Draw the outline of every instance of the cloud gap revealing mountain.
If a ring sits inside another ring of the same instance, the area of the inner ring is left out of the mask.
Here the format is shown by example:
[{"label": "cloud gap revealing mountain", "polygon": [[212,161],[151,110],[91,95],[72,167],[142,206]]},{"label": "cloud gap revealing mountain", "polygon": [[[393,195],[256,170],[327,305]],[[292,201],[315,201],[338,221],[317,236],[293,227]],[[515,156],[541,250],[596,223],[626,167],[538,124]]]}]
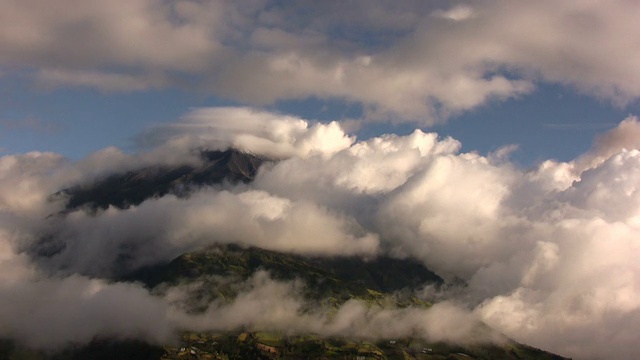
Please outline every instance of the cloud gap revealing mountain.
[{"label": "cloud gap revealing mountain", "polygon": [[129,171],[125,173],[112,174],[93,183],[77,185],[63,190],[55,194],[56,198],[66,198],[66,212],[86,207],[94,211],[112,206],[122,209],[137,205],[147,199],[161,197],[167,194],[173,194],[179,196],[186,196],[195,189],[201,187],[227,183],[234,184],[251,182],[255,177],[259,168],[263,163],[273,161],[268,158],[230,148],[225,150],[203,150],[199,151],[201,166],[188,165],[174,166],[151,166]]}]

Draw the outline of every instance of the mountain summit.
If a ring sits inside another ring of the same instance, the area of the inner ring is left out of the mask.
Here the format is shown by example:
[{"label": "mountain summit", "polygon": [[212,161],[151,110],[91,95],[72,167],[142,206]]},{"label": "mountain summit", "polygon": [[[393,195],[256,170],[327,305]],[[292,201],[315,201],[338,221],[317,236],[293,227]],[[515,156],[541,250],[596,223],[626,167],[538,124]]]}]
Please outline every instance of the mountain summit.
[{"label": "mountain summit", "polygon": [[199,153],[203,163],[199,166],[186,165],[174,166],[150,166],[122,173],[113,174],[105,178],[89,184],[84,184],[65,189],[57,194],[67,197],[66,211],[72,211],[82,207],[86,207],[92,210],[105,209],[112,206],[122,209],[137,205],[150,198],[161,197],[170,193],[180,196],[185,196],[194,188],[228,182],[233,184],[251,182],[255,177],[260,166],[270,159],[232,149],[222,150],[204,150]]}]

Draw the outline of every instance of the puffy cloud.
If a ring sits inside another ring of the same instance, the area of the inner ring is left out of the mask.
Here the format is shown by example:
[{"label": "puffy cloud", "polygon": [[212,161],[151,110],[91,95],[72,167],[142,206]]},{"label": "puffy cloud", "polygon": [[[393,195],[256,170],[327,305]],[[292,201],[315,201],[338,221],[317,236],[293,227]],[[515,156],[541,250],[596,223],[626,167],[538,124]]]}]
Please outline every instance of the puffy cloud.
[{"label": "puffy cloud", "polygon": [[50,268],[96,276],[109,276],[163,261],[168,261],[185,252],[195,250],[211,244],[238,244],[294,253],[321,255],[344,255],[355,254],[370,256],[377,253],[379,240],[376,235],[365,230],[349,217],[310,202],[285,199],[259,191],[243,191],[236,193],[225,191],[201,190],[184,199],[171,196],[148,200],[138,206],[122,210],[112,207],[95,216],[78,210],[61,219],[52,219],[50,225],[54,228],[47,241],[32,245],[32,251],[39,252],[53,247],[59,251],[38,260]]},{"label": "puffy cloud", "polygon": [[568,84],[583,92],[623,104],[640,97],[639,66],[634,60],[640,52],[640,47],[629,34],[638,33],[638,9],[632,2],[621,0],[606,2],[573,0],[560,3],[550,0],[513,4],[505,0],[461,1],[456,3],[403,1],[349,2],[329,1],[296,3],[264,1],[234,2],[220,0],[171,2],[134,0],[123,6],[91,0],[82,3],[10,0],[0,5],[0,47],[4,50],[0,57],[0,66],[11,69],[36,69],[32,73],[39,82],[49,85],[91,86],[111,91],[143,90],[164,87],[193,88],[237,101],[254,104],[274,103],[279,100],[313,97],[341,100],[363,104],[368,119],[419,122],[430,124],[441,121],[451,114],[472,109],[490,101],[521,96],[534,90],[537,81]]},{"label": "puffy cloud", "polygon": [[64,183],[61,176],[68,164],[62,156],[52,153],[31,152],[23,155],[12,155],[0,157],[0,208],[0,212],[4,214],[17,214],[39,212],[45,205],[45,199]]},{"label": "puffy cloud", "polygon": [[624,149],[630,150],[640,148],[640,121],[637,116],[629,116],[616,127],[610,131],[598,137],[595,144],[595,151],[602,157],[607,158],[616,153]]},{"label": "puffy cloud", "polygon": [[97,336],[112,337],[122,339],[132,338],[145,339],[155,343],[170,342],[174,339],[174,328],[167,318],[169,307],[163,300],[150,296],[148,292],[138,285],[122,283],[111,284],[105,281],[76,275],[66,277],[52,276],[42,273],[26,254],[20,251],[20,244],[24,239],[24,228],[20,228],[24,224],[12,222],[7,224],[7,213],[0,210],[0,325],[0,337],[15,339],[29,346],[52,349],[69,344],[85,344]]},{"label": "puffy cloud", "polygon": [[260,172],[255,181],[255,186],[279,196],[296,199],[302,199],[350,214],[356,218],[358,222],[371,229],[376,221],[371,215],[377,211],[379,198],[399,187],[408,181],[436,156],[455,153],[460,147],[459,141],[449,138],[440,140],[436,134],[416,130],[413,134],[404,137],[389,135],[358,142],[349,148],[329,156],[313,156],[305,159],[291,158],[280,162],[266,171]]},{"label": "puffy cloud", "polygon": [[598,165],[607,159],[625,149],[627,150],[640,149],[640,121],[637,116],[629,116],[621,122],[618,126],[603,134],[597,137],[593,149],[576,160],[576,165],[579,171],[581,171]]},{"label": "puffy cloud", "polygon": [[276,159],[294,156],[306,157],[313,154],[330,154],[349,147],[355,139],[346,134],[337,122],[311,124],[301,118],[243,107],[217,107],[195,109],[183,116],[180,122],[150,129],[138,137],[139,143],[144,146],[156,146],[171,140],[175,142],[177,139],[191,147],[199,145],[206,148],[224,149],[230,147],[245,151],[268,156]]},{"label": "puffy cloud", "polygon": [[[1,204],[0,219],[0,269],[12,269],[0,277],[7,292],[18,291],[18,279],[49,271],[72,276],[58,280],[82,289],[92,283],[78,274],[105,275],[117,268],[130,268],[167,260],[182,252],[213,243],[237,243],[302,254],[373,256],[380,253],[417,258],[444,278],[464,280],[466,287],[449,291],[484,322],[518,340],[565,355],[583,358],[637,358],[636,333],[640,299],[638,255],[640,226],[640,152],[634,138],[625,136],[638,125],[633,116],[599,138],[590,152],[570,163],[547,161],[531,171],[522,171],[500,156],[459,152],[460,144],[456,140],[418,131],[406,136],[387,135],[358,142],[347,136],[338,124],[311,125],[303,120],[249,109],[223,108],[219,114],[213,109],[195,110],[179,123],[153,135],[174,142],[177,135],[182,155],[189,155],[187,144],[238,145],[237,139],[252,139],[245,144],[265,143],[275,147],[283,159],[262,168],[253,184],[202,189],[185,198],[166,196],[123,210],[112,208],[91,215],[82,211],[46,218],[61,204],[46,202],[47,196],[59,185],[92,177],[83,171],[94,174],[153,162],[160,150],[151,150],[145,155],[125,155],[112,148],[94,156],[97,162],[71,163],[54,154],[35,153],[0,157]],[[218,326],[284,326],[294,322],[330,334],[357,333],[387,336],[379,325],[399,318],[408,327],[385,327],[403,334],[406,329],[433,334],[433,328],[443,324],[430,318],[442,310],[442,316],[457,318],[466,312],[443,305],[429,315],[405,310],[372,310],[355,303],[346,303],[332,323],[317,322],[314,314],[299,315],[300,299],[287,299],[272,317],[249,312],[236,320],[225,313],[274,305],[266,297],[294,291],[295,286],[256,279],[236,304],[214,304],[208,314],[229,320]],[[60,245],[58,255],[46,258],[17,254],[46,235]],[[194,320],[178,312],[172,322],[211,326],[204,320]],[[113,292],[143,298],[147,295],[114,283]],[[457,340],[454,329],[445,328],[435,332]],[[238,116],[237,122],[222,123],[222,113]]]},{"label": "puffy cloud", "polygon": [[[356,143],[350,148],[327,158],[289,159],[260,174],[255,185],[283,196],[308,199],[350,213],[365,227],[380,235],[382,249],[398,256],[417,257],[444,278],[466,280],[467,288],[452,292],[458,299],[465,299],[486,322],[521,341],[566,355],[582,358],[636,357],[635,342],[629,334],[639,330],[632,322],[640,308],[639,269],[633,255],[638,253],[640,202],[637,192],[639,155],[634,138],[625,136],[636,123],[631,117],[598,139],[592,152],[574,162],[562,163],[547,161],[532,171],[523,172],[502,159],[494,159],[471,153],[458,154],[455,141],[417,132],[405,137],[389,136]],[[594,153],[601,159],[586,168],[579,162]]]},{"label": "puffy cloud", "polygon": [[563,197],[575,207],[612,222],[618,221],[627,222],[639,215],[640,193],[634,181],[640,176],[640,150],[624,150],[610,157],[598,166],[582,173],[580,180],[570,189],[565,190]]},{"label": "puffy cloud", "polygon": [[143,339],[156,343],[169,343],[175,340],[175,330],[166,319],[167,305],[160,299],[154,298],[144,289],[138,285],[121,283],[112,284],[77,276],[73,276],[62,279],[25,279],[21,282],[8,285],[4,283],[0,284],[1,304],[0,321],[3,325],[0,336],[13,338],[35,348],[57,348],[70,344],[86,344],[97,336],[110,337],[121,339]]},{"label": "puffy cloud", "polygon": [[[465,271],[475,271],[479,265],[493,263],[500,255],[505,256],[510,253],[510,245],[498,236],[503,225],[508,222],[510,214],[503,211],[501,204],[510,192],[511,173],[488,163],[485,158],[473,155],[453,156],[437,157],[432,164],[395,194],[387,199],[378,214],[380,229],[385,237],[401,239],[396,245],[404,253],[417,253],[429,264],[438,268],[443,275],[466,277]],[[466,259],[462,263],[453,261],[458,257]],[[448,274],[450,268],[452,273]]]},{"label": "puffy cloud", "polygon": [[44,152],[31,152],[24,154],[0,156],[0,216],[26,216],[33,219],[40,215],[40,220],[60,210],[60,202],[55,201],[51,196],[58,191],[79,183],[88,183],[116,172],[123,172],[133,169],[155,165],[197,164],[201,161],[192,149],[188,149],[186,145],[178,141],[169,143],[145,153],[129,155],[116,148],[110,147],[95,153],[77,162],[73,163],[59,154]]},{"label": "puffy cloud", "polygon": [[210,57],[215,54],[217,46],[212,40],[211,32],[218,27],[222,14],[216,10],[217,4],[211,1],[201,5],[194,2],[177,3],[173,4],[160,1],[131,1],[126,4],[109,4],[99,1],[87,1],[77,4],[72,1],[64,1],[53,3],[39,0],[19,1],[12,0],[1,3],[3,30],[1,39],[2,47],[7,50],[0,59],[7,66],[20,64],[51,69],[59,68],[80,69],[106,65],[166,69],[202,69]]},{"label": "puffy cloud", "polygon": [[537,248],[529,258],[528,268],[518,285],[502,294],[487,298],[477,311],[491,325],[499,328],[517,339],[526,339],[530,342],[579,358],[605,358],[610,356],[625,358],[636,356],[629,333],[638,330],[634,322],[637,317],[639,303],[638,270],[633,254],[638,252],[637,234],[638,227],[616,222],[610,223],[597,218],[564,220],[547,225],[552,229],[548,235],[546,244]]}]

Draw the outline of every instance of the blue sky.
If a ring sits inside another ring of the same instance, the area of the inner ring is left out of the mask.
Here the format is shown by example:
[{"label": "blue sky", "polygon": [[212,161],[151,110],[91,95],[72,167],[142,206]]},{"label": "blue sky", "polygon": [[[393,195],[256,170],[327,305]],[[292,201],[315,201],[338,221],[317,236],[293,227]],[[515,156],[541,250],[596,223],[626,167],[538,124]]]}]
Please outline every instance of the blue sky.
[{"label": "blue sky", "polygon": [[[32,151],[52,151],[73,159],[79,159],[108,146],[115,146],[127,152],[136,152],[135,135],[155,125],[175,122],[191,108],[230,105],[234,102],[183,90],[169,89],[128,93],[106,93],[93,89],[37,89],[26,78],[4,79],[0,83],[4,95],[2,102],[2,128],[0,143],[4,154],[21,153]],[[450,136],[462,142],[462,151],[476,151],[485,154],[511,144],[518,144],[518,149],[512,153],[511,160],[526,168],[546,159],[569,161],[589,149],[595,136],[614,127],[628,115],[640,113],[639,105],[616,106],[608,102],[577,93],[569,87],[543,83],[532,94],[516,99],[490,102],[477,109],[452,117],[446,123],[433,126],[423,126],[413,123],[390,124],[386,123],[365,124],[355,133],[360,140],[386,133],[408,134],[417,128],[436,132],[441,136]],[[342,101],[311,98],[303,100],[282,101],[265,107],[280,112],[324,122],[345,118],[357,118],[362,116],[362,106]]]},{"label": "blue sky", "polygon": [[[638,83],[632,79],[639,66],[622,59],[607,56],[606,51],[635,51],[628,43],[628,34],[607,22],[621,21],[619,4],[599,9],[572,3],[556,7],[546,3],[507,7],[499,0],[469,4],[462,2],[378,2],[364,11],[335,1],[322,4],[253,3],[243,8],[224,2],[203,2],[198,10],[212,15],[199,17],[190,7],[153,1],[116,9],[92,2],[75,15],[56,11],[47,17],[46,8],[7,2],[4,14],[21,13],[3,22],[7,35],[0,44],[9,55],[0,57],[0,147],[4,155],[36,150],[57,152],[74,160],[111,145],[128,152],[138,151],[134,137],[149,127],[174,122],[195,107],[249,106],[301,117],[313,121],[355,121],[359,128],[353,131],[361,140],[385,133],[407,134],[417,128],[460,139],[464,150],[487,154],[511,143],[519,146],[510,158],[526,168],[548,158],[569,161],[588,149],[596,135],[612,128],[629,115],[640,113]],[[594,48],[602,41],[602,55],[583,48],[582,32],[589,33],[595,25],[599,32],[591,40]],[[510,29],[516,18],[525,24],[533,22],[531,29]],[[85,34],[70,34],[59,29],[79,27]],[[120,15],[119,19],[98,14],[109,9]],[[581,15],[594,24],[568,21]],[[535,27],[536,20],[550,28],[547,32]],[[513,32],[509,37],[497,33],[501,29]],[[82,16],[93,13],[93,20],[82,21]],[[160,9],[182,19],[156,13]],[[341,78],[324,81],[338,71]],[[239,19],[226,20],[228,13]],[[183,35],[186,26],[192,33]],[[139,21],[142,31],[134,27]]]}]

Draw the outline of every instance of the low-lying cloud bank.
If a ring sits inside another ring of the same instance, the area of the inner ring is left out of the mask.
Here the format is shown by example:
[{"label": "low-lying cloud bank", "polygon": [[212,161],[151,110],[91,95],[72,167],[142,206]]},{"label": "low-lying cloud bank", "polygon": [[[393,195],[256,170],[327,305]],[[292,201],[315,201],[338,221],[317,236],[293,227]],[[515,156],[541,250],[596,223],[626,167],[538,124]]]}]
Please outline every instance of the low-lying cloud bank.
[{"label": "low-lying cloud bank", "polygon": [[[110,283],[97,279],[121,270],[167,260],[183,252],[214,243],[235,243],[303,254],[375,256],[380,253],[417,258],[445,279],[461,278],[469,284],[459,295],[473,315],[517,340],[561,354],[581,358],[640,358],[636,343],[640,327],[640,267],[636,259],[640,249],[640,139],[629,134],[640,132],[640,120],[632,116],[596,141],[593,149],[572,162],[547,161],[525,172],[500,157],[461,152],[458,141],[417,130],[408,136],[387,135],[359,142],[345,134],[338,123],[311,125],[304,121],[246,108],[196,109],[175,125],[150,132],[148,145],[166,141],[147,153],[129,156],[111,148],[75,163],[51,153],[32,153],[0,157],[0,287],[2,335],[26,339],[35,345],[50,346],[69,341],[84,341],[96,334],[145,337],[162,342],[181,326],[205,329],[209,322],[231,326],[269,326],[283,329],[303,315],[295,311],[299,303],[295,297],[271,304],[265,295],[262,307],[276,309],[272,317],[244,318],[231,316],[262,287],[256,285],[232,305],[215,305],[202,317],[190,317],[166,300],[152,296],[135,284]],[[63,204],[48,197],[61,188],[91,180],[111,172],[147,165],[158,159],[175,163],[195,161],[188,145],[194,141],[199,146],[239,148],[280,158],[279,162],[262,168],[253,184],[200,190],[185,198],[166,196],[126,209],[109,208],[92,216],[80,209],[65,216],[53,216]],[[449,330],[433,330],[429,318],[439,311],[452,319],[459,315],[444,304],[418,317],[409,310],[372,310],[347,302],[334,322],[310,321],[307,330],[354,334],[356,328],[377,331],[379,322],[398,318],[397,334],[427,329],[431,337]],[[47,259],[26,255],[45,237],[58,254]],[[275,294],[289,285],[253,278]]]},{"label": "low-lying cloud bank", "polygon": [[[349,300],[329,315],[324,309],[309,309],[309,304],[300,294],[303,283],[273,281],[267,272],[258,271],[254,276],[238,286],[242,291],[231,304],[220,301],[212,303],[203,314],[187,315],[182,312],[173,312],[174,321],[192,330],[232,330],[241,328],[250,330],[271,329],[290,334],[313,333],[328,336],[340,336],[376,339],[391,339],[399,337],[413,336],[431,341],[445,341],[461,343],[498,342],[506,341],[505,337],[493,331],[479,331],[484,329],[478,317],[462,307],[450,302],[442,302],[428,309],[420,308],[385,308],[370,306],[358,300]],[[182,290],[178,287],[170,290],[168,298],[176,297],[171,290],[178,293],[178,299]]]},{"label": "low-lying cloud bank", "polygon": [[39,277],[35,272],[3,280],[0,286],[1,299],[0,324],[0,336],[15,339],[28,346],[45,349],[57,349],[70,344],[86,344],[97,336],[119,339],[142,339],[157,344],[175,344],[180,330],[203,331],[271,330],[291,334],[312,333],[327,336],[343,336],[376,339],[412,336],[429,340],[462,343],[506,342],[506,337],[484,327],[477,316],[460,306],[445,301],[428,309],[408,308],[404,309],[371,307],[357,300],[350,300],[330,315],[325,308],[314,308],[301,294],[303,284],[298,282],[284,282],[272,280],[268,273],[259,271],[244,283],[235,284],[240,291],[233,302],[216,301],[209,305],[204,312],[195,314],[189,311],[188,301],[190,294],[181,286],[169,288],[163,295],[151,294],[137,283],[112,283],[75,275],[64,278]]}]

